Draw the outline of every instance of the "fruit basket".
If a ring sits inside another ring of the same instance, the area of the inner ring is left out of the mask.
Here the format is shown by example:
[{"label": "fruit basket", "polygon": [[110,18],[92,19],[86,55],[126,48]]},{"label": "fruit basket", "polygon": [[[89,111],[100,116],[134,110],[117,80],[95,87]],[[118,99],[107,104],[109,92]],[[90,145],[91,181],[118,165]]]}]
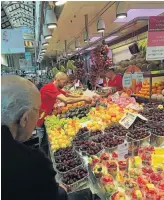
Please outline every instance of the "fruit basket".
[{"label": "fruit basket", "polygon": [[[73,163],[73,162],[78,164],[74,167],[68,170],[63,172],[59,170],[60,165],[62,167],[64,167],[63,163],[59,164],[56,164],[55,166],[55,170],[58,174],[63,175],[74,170],[75,169],[77,169],[83,167],[83,163],[81,159],[79,158],[81,157],[77,158],[73,160],[71,160],[64,164],[67,165],[68,167],[68,165]],[[79,165],[78,163],[79,161]]]},{"label": "fruit basket", "polygon": [[[66,187],[68,192],[73,192],[78,190],[78,188],[82,187],[82,186],[87,184],[88,182],[88,174],[87,170],[83,167],[80,168],[76,169],[75,169],[71,171],[71,174],[67,173],[64,173],[66,174],[60,176],[60,178],[59,178],[61,183]],[[66,180],[63,179],[68,179],[70,183],[66,184]],[[74,182],[72,181],[77,180]],[[79,178],[82,177],[81,179]],[[74,171],[74,175],[73,173]],[[74,183],[71,183],[72,182]]]},{"label": "fruit basket", "polygon": [[[131,132],[127,133],[127,142],[130,143],[134,143],[135,145],[135,146],[139,147],[143,147],[149,145],[150,143],[150,139],[151,135],[150,131],[149,131],[146,129],[142,129],[143,132],[140,132],[140,134],[138,129],[136,129],[135,132],[129,131]],[[144,132],[145,134],[145,138],[144,136],[143,138],[144,134],[142,134]],[[138,136],[137,134],[138,132]]]},{"label": "fruit basket", "polygon": [[64,163],[64,162],[76,159],[78,156],[76,152],[72,153],[74,154],[69,154],[69,156],[67,155],[58,157],[54,157],[54,164],[56,165],[57,164]]},{"label": "fruit basket", "polygon": [[105,151],[109,153],[117,151],[118,144],[119,145],[123,143],[124,143],[124,139],[122,138],[117,137],[113,137],[111,140],[105,141],[102,143],[103,147],[104,147]]}]

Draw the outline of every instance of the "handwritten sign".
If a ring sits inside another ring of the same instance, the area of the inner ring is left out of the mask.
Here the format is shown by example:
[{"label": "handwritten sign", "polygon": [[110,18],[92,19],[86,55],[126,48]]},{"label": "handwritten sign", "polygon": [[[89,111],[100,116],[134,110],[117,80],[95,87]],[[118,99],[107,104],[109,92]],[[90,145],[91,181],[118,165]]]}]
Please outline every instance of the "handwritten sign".
[{"label": "handwritten sign", "polygon": [[132,124],[133,124],[137,117],[135,114],[128,112],[127,112],[119,122],[121,125],[127,129],[129,129]]},{"label": "handwritten sign", "polygon": [[114,101],[118,99],[119,97],[119,93],[117,92],[113,94],[111,98],[112,98],[112,101]]}]

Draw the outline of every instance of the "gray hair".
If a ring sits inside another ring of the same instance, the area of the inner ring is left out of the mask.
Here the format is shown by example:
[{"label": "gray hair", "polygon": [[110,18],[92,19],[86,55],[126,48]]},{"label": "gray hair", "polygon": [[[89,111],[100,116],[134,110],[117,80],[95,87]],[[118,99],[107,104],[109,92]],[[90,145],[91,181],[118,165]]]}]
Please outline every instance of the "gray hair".
[{"label": "gray hair", "polygon": [[12,76],[5,76],[1,78],[2,85],[1,86],[1,124],[4,125],[8,125],[17,121],[18,121],[25,111],[33,107],[33,99],[35,86],[32,83],[25,79],[18,76],[10,75]]}]

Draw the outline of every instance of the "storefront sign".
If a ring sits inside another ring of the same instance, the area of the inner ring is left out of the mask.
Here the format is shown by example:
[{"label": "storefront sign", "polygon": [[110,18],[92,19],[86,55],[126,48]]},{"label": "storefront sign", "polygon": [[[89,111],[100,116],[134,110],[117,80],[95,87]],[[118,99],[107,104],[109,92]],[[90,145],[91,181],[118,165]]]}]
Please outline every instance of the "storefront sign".
[{"label": "storefront sign", "polygon": [[152,16],[150,17],[149,18],[149,31],[164,31],[164,16]]},{"label": "storefront sign", "polygon": [[146,56],[146,60],[163,60],[164,56],[164,16],[153,16],[155,17],[150,17],[149,20],[148,39],[147,48]]}]

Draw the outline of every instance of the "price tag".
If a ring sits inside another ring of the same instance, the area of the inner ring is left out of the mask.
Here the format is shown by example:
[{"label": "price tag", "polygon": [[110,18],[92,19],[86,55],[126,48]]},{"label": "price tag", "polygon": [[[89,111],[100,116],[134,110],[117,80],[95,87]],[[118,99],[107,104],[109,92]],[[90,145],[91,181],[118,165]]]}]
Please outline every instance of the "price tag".
[{"label": "price tag", "polygon": [[143,120],[146,121],[147,121],[149,120],[140,114],[137,114],[137,118],[138,117]]},{"label": "price tag", "polygon": [[119,97],[119,93],[117,92],[113,94],[111,98],[112,98],[112,101],[114,101],[118,99]]},{"label": "price tag", "polygon": [[128,112],[127,112],[119,122],[121,125],[127,129],[129,129],[129,127],[133,124],[137,117],[138,116],[132,113]]},{"label": "price tag", "polygon": [[141,111],[142,109],[139,105],[135,104],[129,104],[126,108],[132,109],[137,111]]},{"label": "price tag", "polygon": [[122,144],[118,145],[118,160],[124,160],[128,158],[128,144],[129,143],[125,142]]}]

